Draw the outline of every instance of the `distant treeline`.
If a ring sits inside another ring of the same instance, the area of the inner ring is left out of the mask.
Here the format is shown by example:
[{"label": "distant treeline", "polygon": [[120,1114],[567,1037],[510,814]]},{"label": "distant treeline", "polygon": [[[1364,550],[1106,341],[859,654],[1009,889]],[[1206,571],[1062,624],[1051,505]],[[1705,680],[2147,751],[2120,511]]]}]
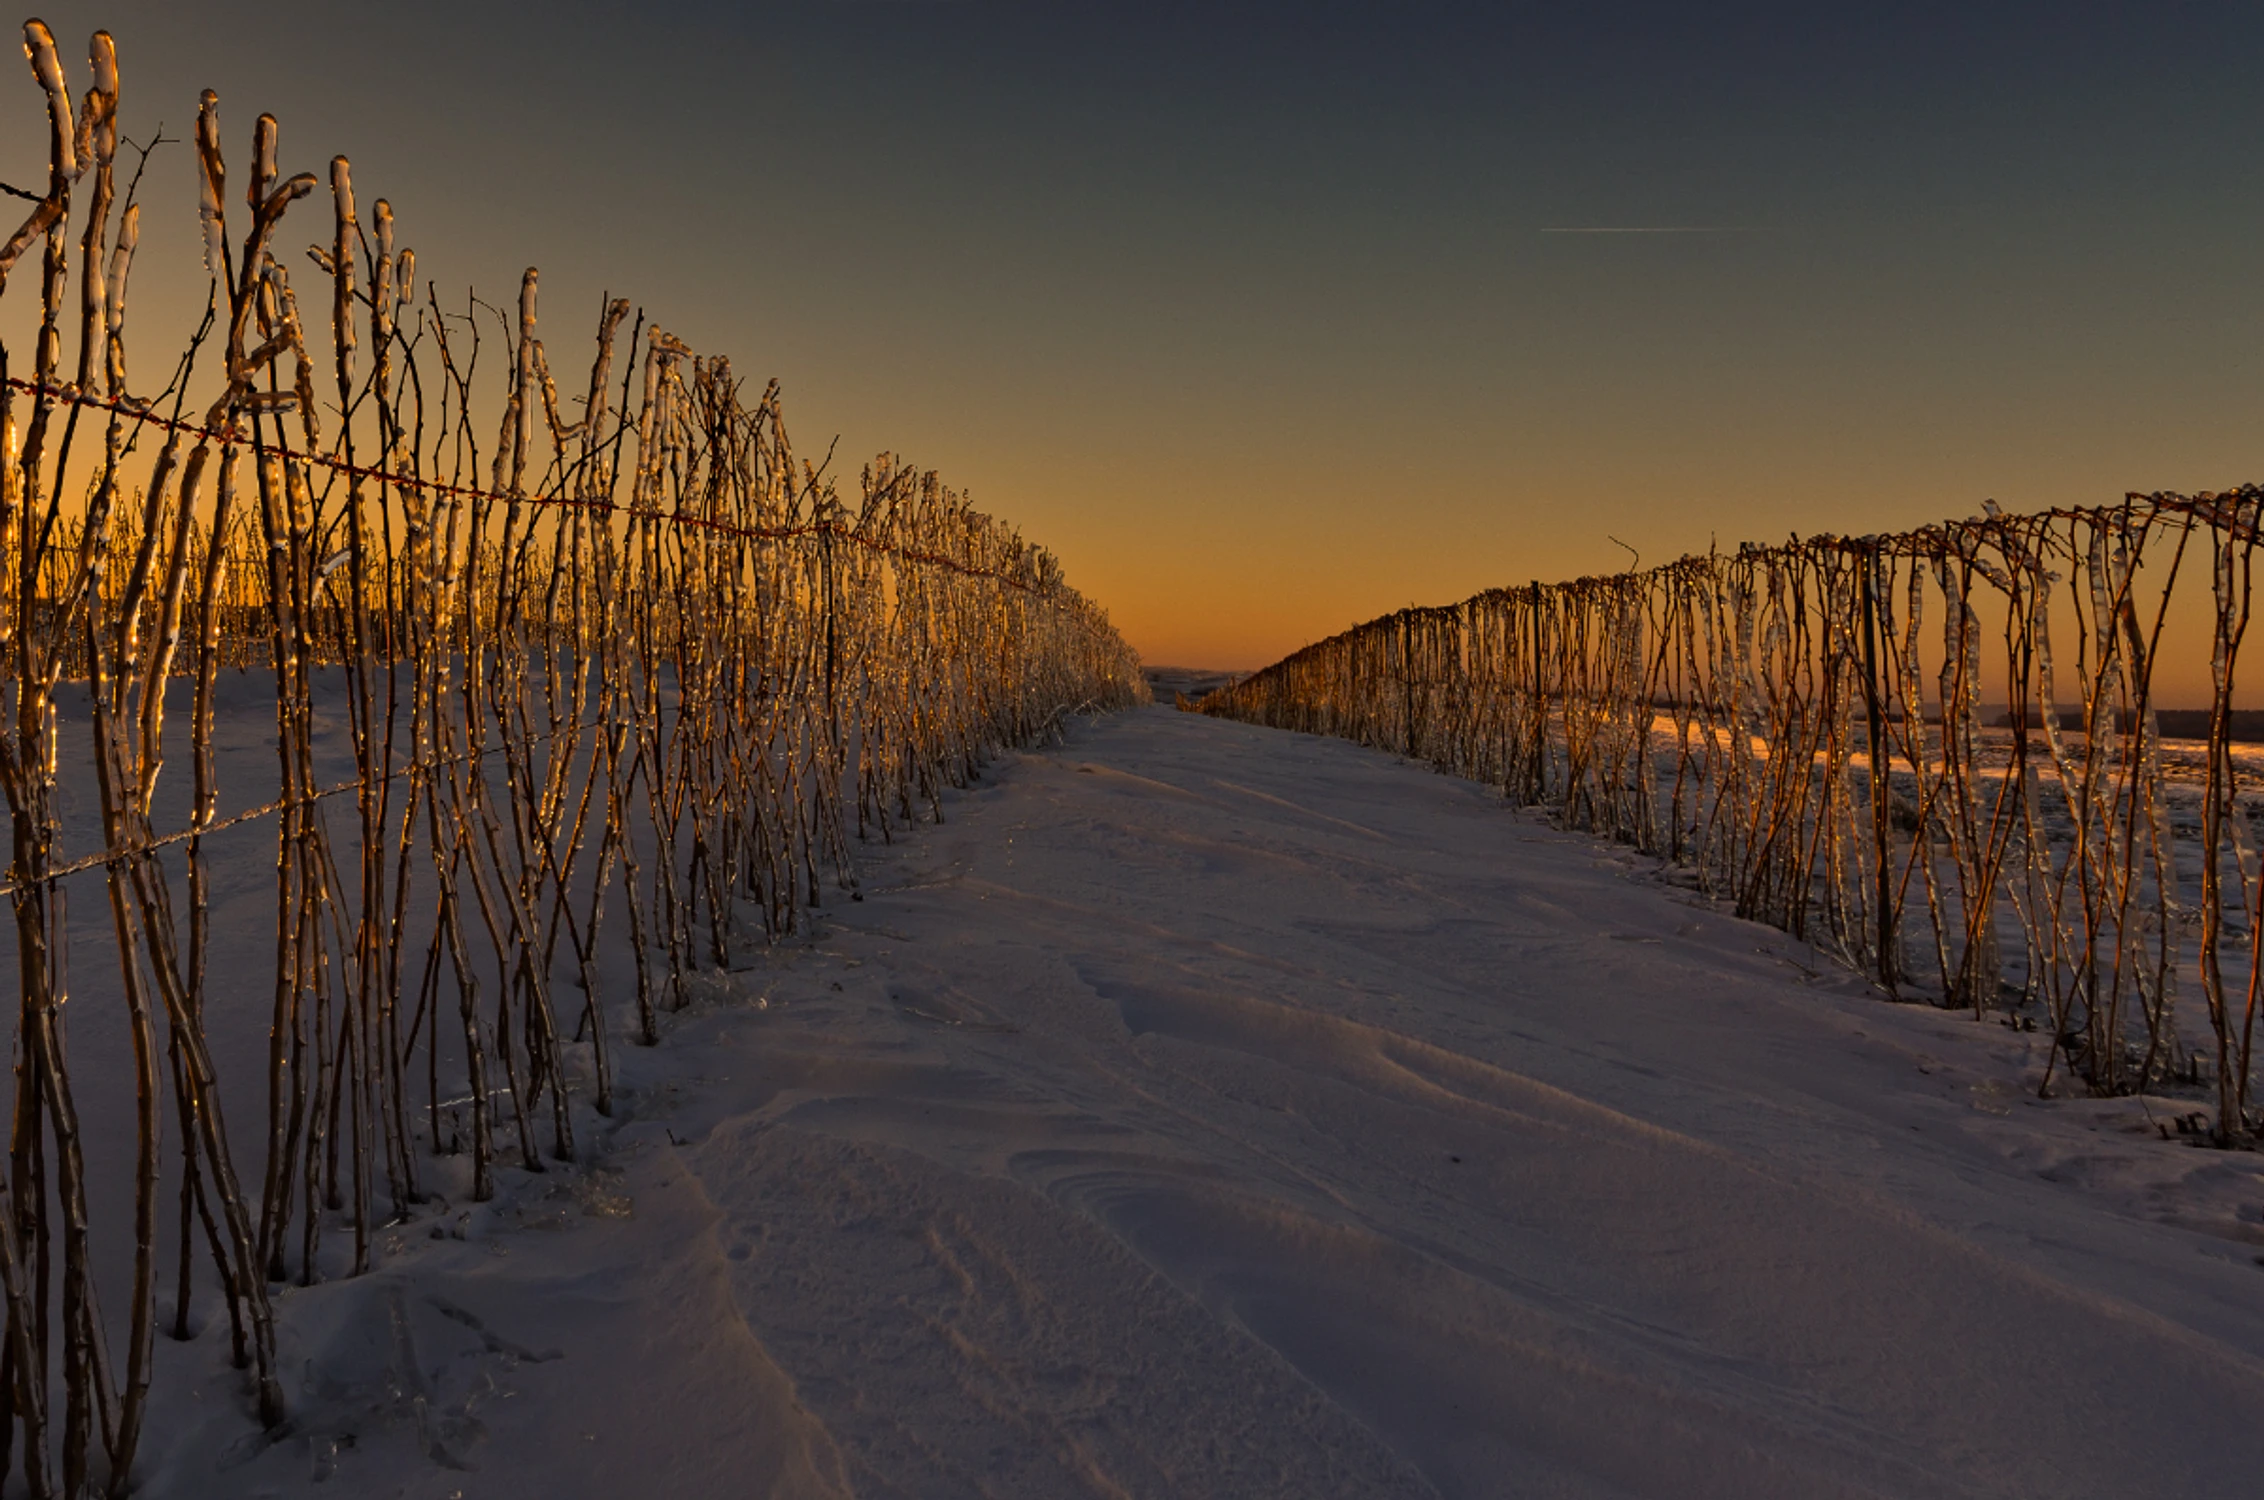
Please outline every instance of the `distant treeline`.
[{"label": "distant treeline", "polygon": [[[2164,739],[2207,741],[2211,736],[2212,709],[2204,708],[2175,709],[2152,709],[2157,734]],[[2264,743],[2264,710],[2233,710],[2228,712],[2226,739],[2234,743]],[[2085,728],[2085,713],[2080,705],[2054,705],[2053,714],[2057,726],[2062,732],[2081,733]],[[2014,712],[2009,707],[1997,707],[1984,712],[1981,719],[1989,728],[2008,729],[2014,726]],[[2103,724],[2119,734],[2129,731],[2129,714],[2116,709],[2106,716]],[[2023,714],[2027,728],[2042,729],[2046,723],[2042,709],[2031,705]],[[1943,721],[1938,705],[1928,705],[1922,712],[1922,722],[1937,726]],[[1902,710],[1891,708],[1882,713],[1883,723],[1900,724],[1906,720]],[[1660,711],[1671,712],[1678,706],[1670,701],[1655,704]],[[1854,716],[1858,723],[1864,720],[1863,710],[1858,706]]]}]

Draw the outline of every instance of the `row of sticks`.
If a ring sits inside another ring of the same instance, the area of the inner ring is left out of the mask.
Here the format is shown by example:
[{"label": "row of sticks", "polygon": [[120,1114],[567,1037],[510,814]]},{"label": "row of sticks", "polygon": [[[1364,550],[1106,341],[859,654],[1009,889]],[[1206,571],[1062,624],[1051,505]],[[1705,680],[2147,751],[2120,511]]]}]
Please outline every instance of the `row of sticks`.
[{"label": "row of sticks", "polygon": [[[2252,572],[2264,492],[2251,487],[2212,495],[2132,494],[2120,506],[1981,516],[1895,535],[1801,539],[1611,576],[1485,592],[1452,607],[1402,610],[1315,644],[1193,705],[1214,716],[1357,739],[1502,788],[1511,798],[1689,867],[1698,885],[1746,915],[1826,945],[1885,988],[2047,1026],[2054,1041],[2040,1086],[2050,1092],[2064,1067],[2102,1094],[2214,1081],[2214,1138],[2228,1144],[2256,1137],[2252,1061],[2264,967],[2264,878],[2235,746],[2235,668],[2252,607]],[[2209,701],[2199,747],[2165,747],[2154,680],[2167,652],[2200,648],[2179,636],[2181,602],[2208,611]],[[2207,1031],[2181,1027],[2179,997],[2199,989]]]},{"label": "row of sticks", "polygon": [[[991,753],[1053,735],[1065,715],[1144,699],[1136,660],[1099,610],[1066,585],[1056,561],[936,479],[883,458],[865,470],[853,502],[788,443],[775,384],[751,401],[729,367],[605,301],[585,396],[562,400],[537,331],[535,272],[526,273],[515,319],[470,298],[458,313],[418,286],[384,200],[363,220],[343,156],[330,162],[328,232],[308,250],[330,307],[327,341],[306,326],[279,244],[287,211],[321,184],[278,171],[275,120],[258,121],[234,220],[215,97],[205,94],[193,145],[212,298],[164,391],[138,397],[127,382],[126,292],[141,212],[119,166],[117,54],[97,32],[90,88],[75,101],[45,25],[24,28],[51,127],[48,189],[0,255],[0,281],[39,247],[41,322],[28,372],[1,346],[0,767],[13,829],[7,878],[20,983],[13,1123],[0,1197],[1,1457],[36,1495],[127,1492],[147,1407],[162,1274],[184,1339],[200,1263],[208,1263],[263,1424],[283,1421],[272,1289],[372,1264],[374,1229],[446,1190],[489,1198],[498,1174],[576,1158],[576,1110],[613,1111],[612,1042],[651,1043],[694,972],[794,930],[829,889],[856,896],[855,843],[932,815]],[[258,798],[275,831],[263,1114],[250,1136],[228,1129],[215,1038],[213,955],[228,944],[213,908],[225,814],[216,756],[230,667],[270,684],[275,765]],[[66,1066],[66,871],[101,872],[133,1065],[90,1107]],[[83,1110],[133,1109],[133,1250],[122,1362],[99,1309]],[[64,847],[64,763],[90,756],[101,820],[95,848]],[[496,425],[474,425],[483,350],[502,344]],[[58,700],[83,682],[88,739],[66,752]],[[176,1255],[160,1265],[165,1188],[177,1194]],[[609,996],[603,959],[625,949],[631,976]]]}]

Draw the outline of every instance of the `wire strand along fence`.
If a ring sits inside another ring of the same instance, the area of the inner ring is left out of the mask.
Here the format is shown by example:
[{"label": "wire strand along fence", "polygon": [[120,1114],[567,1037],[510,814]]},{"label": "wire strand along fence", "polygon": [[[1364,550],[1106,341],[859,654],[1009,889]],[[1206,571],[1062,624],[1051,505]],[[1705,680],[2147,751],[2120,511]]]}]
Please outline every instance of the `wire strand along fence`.
[{"label": "wire strand along fence", "polygon": [[[279,171],[276,121],[259,118],[232,207],[215,96],[204,95],[193,145],[212,294],[203,325],[157,397],[128,382],[126,296],[141,214],[119,156],[117,56],[106,33],[91,43],[92,85],[75,101],[48,28],[26,23],[26,52],[49,115],[49,182],[0,255],[0,285],[36,252],[40,322],[28,368],[0,346],[0,771],[12,822],[7,878],[20,987],[9,1155],[0,1181],[1,1457],[36,1495],[128,1490],[151,1382],[161,1277],[185,1339],[196,1278],[214,1276],[263,1423],[283,1420],[270,1287],[373,1261],[373,1225],[427,1199],[440,1158],[485,1199],[499,1167],[574,1157],[574,1104],[612,1111],[609,1047],[621,1034],[649,1044],[693,972],[792,930],[829,889],[855,896],[855,843],[927,816],[994,751],[1046,738],[1068,714],[1144,700],[1136,658],[1050,557],[936,479],[882,457],[848,498],[790,446],[775,384],[752,397],[731,370],[608,300],[597,317],[585,394],[562,400],[536,321],[536,272],[526,272],[515,318],[474,301],[445,310],[380,199],[364,218],[343,156],[328,166],[329,212],[305,253],[329,316],[306,318],[282,242],[289,211],[323,184]],[[275,820],[264,1116],[228,1129],[206,1011],[215,983],[214,839],[234,823]],[[131,1036],[133,1080],[87,1100],[66,1067],[66,874],[100,870]],[[122,1347],[100,1311],[90,1217],[85,1112],[134,1112],[133,1254]],[[251,809],[223,808],[215,751],[226,668],[272,686],[273,798]],[[101,820],[94,848],[65,848],[59,789],[90,758]],[[605,997],[599,950],[625,926],[634,982]],[[63,685],[84,686],[84,739],[57,712]],[[502,401],[482,419],[474,392],[492,385]]]},{"label": "wire strand along fence", "polygon": [[[1953,521],[1898,535],[1804,540],[1700,556],[1621,575],[1485,592],[1451,607],[1401,610],[1322,641],[1190,706],[1219,717],[1350,738],[1500,787],[1509,798],[1687,867],[1699,888],[1752,917],[1822,944],[1887,989],[2049,1026],[2048,1092],[2065,1072],[2102,1094],[2213,1084],[2217,1141],[2254,1140],[2253,1049],[2264,965],[2264,880],[2259,877],[2260,770],[2236,744],[2235,668],[2249,616],[2263,490],[2128,496],[2122,505]],[[2209,614],[2208,711],[2165,715],[2155,700],[2157,669],[2181,645],[2173,617],[2181,601]],[[2191,743],[2164,738],[2164,717],[2179,719]],[[2196,989],[2205,1027],[2184,1025]]]}]

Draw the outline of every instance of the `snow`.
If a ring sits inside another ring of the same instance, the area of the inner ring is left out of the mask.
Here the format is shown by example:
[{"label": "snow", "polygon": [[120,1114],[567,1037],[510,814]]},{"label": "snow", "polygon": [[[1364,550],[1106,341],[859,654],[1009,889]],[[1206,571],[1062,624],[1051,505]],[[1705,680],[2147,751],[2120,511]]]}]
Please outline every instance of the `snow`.
[{"label": "snow", "polygon": [[[2264,1470],[2264,1157],[2194,1148],[2169,1126],[2179,1101],[2035,1099],[2040,1037],[1889,1002],[1792,939],[1706,905],[1652,860],[1560,833],[1484,791],[1370,750],[1155,708],[1075,725],[1066,747],[1005,758],[916,837],[865,850],[864,901],[823,912],[817,933],[704,979],[657,1049],[621,1046],[615,1119],[577,1118],[585,1162],[535,1177],[505,1166],[494,1203],[437,1202],[384,1232],[375,1273],[277,1292],[291,1425],[259,1435],[214,1306],[190,1346],[161,1342],[143,1492],[199,1495],[2250,1496]],[[78,1009],[102,955],[82,946]]]}]

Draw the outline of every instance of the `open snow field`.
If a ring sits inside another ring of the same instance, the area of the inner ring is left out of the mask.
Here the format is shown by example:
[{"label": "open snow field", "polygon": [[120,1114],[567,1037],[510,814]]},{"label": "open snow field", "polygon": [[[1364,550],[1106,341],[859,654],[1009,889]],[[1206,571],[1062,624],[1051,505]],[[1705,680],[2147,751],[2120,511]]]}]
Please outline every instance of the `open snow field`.
[{"label": "open snow field", "polygon": [[708,983],[659,1049],[619,1048],[625,1101],[576,1172],[504,1172],[496,1203],[439,1205],[391,1230],[376,1273],[278,1295],[292,1429],[256,1436],[219,1332],[161,1350],[146,1492],[171,1495],[568,1496],[2251,1496],[2264,1492],[2264,1158],[2167,1143],[2140,1101],[2034,1101],[2041,1038],[1879,999],[1787,937],[1701,906],[1645,859],[1553,831],[1485,792],[1368,750],[1156,709],[1075,726],[1065,749],[1005,759],[910,842],[867,850],[864,902],[828,909],[822,933]]}]

